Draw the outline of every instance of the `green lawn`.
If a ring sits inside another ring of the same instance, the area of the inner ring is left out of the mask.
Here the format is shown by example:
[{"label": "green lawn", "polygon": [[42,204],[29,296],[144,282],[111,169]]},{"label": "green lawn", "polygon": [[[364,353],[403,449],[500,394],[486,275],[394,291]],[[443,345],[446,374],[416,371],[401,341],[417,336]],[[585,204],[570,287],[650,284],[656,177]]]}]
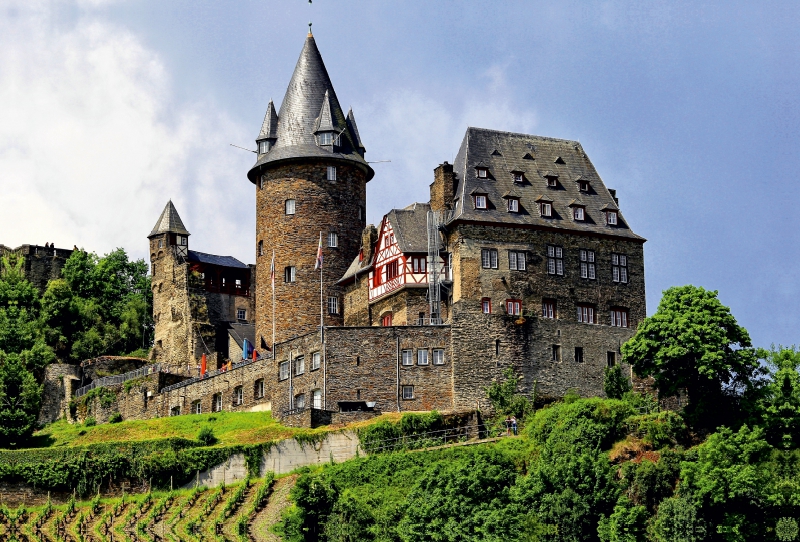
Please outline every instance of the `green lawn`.
[{"label": "green lawn", "polygon": [[104,424],[88,427],[81,424],[69,424],[63,419],[47,426],[35,433],[30,447],[75,446],[103,442],[139,441],[171,437],[181,437],[189,439],[195,439],[201,427],[208,426],[212,428],[221,445],[252,444],[288,438],[299,432],[307,433],[320,431],[285,427],[271,417],[270,412],[220,412],[211,414],[185,415],[147,420],[126,421],[114,424]]}]

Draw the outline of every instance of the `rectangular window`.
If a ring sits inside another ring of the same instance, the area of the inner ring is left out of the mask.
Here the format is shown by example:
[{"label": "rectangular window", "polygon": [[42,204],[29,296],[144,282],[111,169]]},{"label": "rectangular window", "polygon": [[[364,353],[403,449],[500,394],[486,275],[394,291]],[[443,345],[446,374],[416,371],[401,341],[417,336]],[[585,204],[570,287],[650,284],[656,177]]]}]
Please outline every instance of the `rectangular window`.
[{"label": "rectangular window", "polygon": [[179,236],[179,244],[182,246],[187,246],[188,244],[188,237],[184,236]]},{"label": "rectangular window", "polygon": [[290,266],[285,268],[284,279],[285,282],[290,283],[294,283],[296,280],[296,269],[294,266]]},{"label": "rectangular window", "polygon": [[258,256],[263,256],[264,254],[263,240],[259,240],[258,245]]},{"label": "rectangular window", "polygon": [[279,380],[284,380],[289,378],[289,363],[288,361],[284,361],[279,364]]},{"label": "rectangular window", "polygon": [[575,361],[578,363],[583,363],[584,359],[583,347],[576,347],[575,350]]},{"label": "rectangular window", "polygon": [[259,399],[264,397],[265,393],[265,384],[263,379],[260,379],[255,382],[255,387],[254,394],[256,399]]},{"label": "rectangular window", "polygon": [[481,253],[482,257],[482,267],[486,269],[498,269],[498,255],[496,249],[482,249]]},{"label": "rectangular window", "polygon": [[509,261],[509,269],[522,271],[526,270],[526,257],[525,252],[515,251],[508,251]]},{"label": "rectangular window", "polygon": [[628,328],[628,310],[623,308],[615,308],[610,311],[611,317],[611,326],[616,327],[621,327]]},{"label": "rectangular window", "polygon": [[578,305],[577,310],[577,314],[578,322],[590,324],[594,324],[595,322],[594,307],[589,305]]},{"label": "rectangular window", "polygon": [[579,221],[583,221],[585,216],[583,207],[573,207],[573,214],[574,220]]},{"label": "rectangular window", "polygon": [[444,349],[433,349],[433,365],[443,365],[445,362],[445,353]]},{"label": "rectangular window", "polygon": [[295,361],[295,374],[298,375],[304,374],[305,370],[304,356],[297,356],[294,361]]},{"label": "rectangular window", "polygon": [[487,209],[487,197],[484,195],[476,195],[475,198],[475,208],[478,209]]},{"label": "rectangular window", "polygon": [[320,368],[321,364],[321,354],[320,352],[316,352],[312,354],[312,361],[311,370],[317,370]]},{"label": "rectangular window", "polygon": [[330,248],[334,248],[338,247],[338,234],[334,232],[329,232],[328,237],[328,247]]},{"label": "rectangular window", "polygon": [[239,386],[234,389],[234,405],[239,406],[243,404],[243,390],[242,386]]},{"label": "rectangular window", "polygon": [[426,273],[426,257],[412,257],[413,272],[416,274]]},{"label": "rectangular window", "polygon": [[607,354],[607,365],[608,367],[612,367],[616,365],[616,352],[612,351],[608,351]]},{"label": "rectangular window", "polygon": [[486,314],[491,314],[491,302],[490,298],[483,298],[481,301],[482,312]]},{"label": "rectangular window", "polygon": [[391,312],[387,312],[389,313],[384,314],[381,319],[381,326],[384,327],[390,327],[392,326],[392,322],[393,316]]},{"label": "rectangular window", "polygon": [[417,364],[420,365],[427,365],[429,364],[428,355],[428,350],[426,349],[418,349],[417,352]]},{"label": "rectangular window", "polygon": [[237,319],[240,320],[246,320],[246,309],[240,309],[242,308],[238,309],[237,310]]},{"label": "rectangular window", "polygon": [[548,274],[563,276],[564,273],[563,268],[563,250],[561,246],[547,245],[547,268]]},{"label": "rectangular window", "polygon": [[296,211],[296,200],[292,199],[287,199],[285,202],[285,214],[288,215],[294,215]]},{"label": "rectangular window", "polygon": [[507,208],[509,212],[519,212],[519,200],[515,198],[509,198],[507,201]]},{"label": "rectangular window", "polygon": [[163,248],[163,239],[159,239],[158,242],[158,248]]},{"label": "rectangular window", "polygon": [[547,183],[548,187],[556,188],[558,185],[558,177],[552,176],[548,176],[547,179]]},{"label": "rectangular window", "polygon": [[319,134],[319,139],[320,145],[330,145],[332,144],[333,136],[330,132],[324,132]]},{"label": "rectangular window", "polygon": [[339,315],[339,301],[338,297],[332,296],[328,298],[328,315]]},{"label": "rectangular window", "polygon": [[580,257],[580,266],[581,278],[593,280],[596,278],[595,257],[595,251],[582,249],[579,251]]},{"label": "rectangular window", "polygon": [[334,166],[328,166],[327,169],[327,180],[330,181],[335,181],[337,180],[337,176],[336,167]]},{"label": "rectangular window", "polygon": [[151,276],[155,276],[156,272],[156,265],[154,262],[151,266]]},{"label": "rectangular window", "polygon": [[413,365],[413,351],[409,349],[405,350],[402,350],[402,365],[406,366],[410,366]]},{"label": "rectangular window", "polygon": [[617,212],[612,211],[608,211],[610,212],[607,212],[607,224],[610,225],[617,225]]},{"label": "rectangular window", "polygon": [[192,402],[191,407],[191,413],[194,414],[200,414],[202,413],[201,406],[201,402],[198,400]]},{"label": "rectangular window", "polygon": [[551,217],[552,215],[552,205],[549,203],[544,203],[544,202],[540,204],[540,213],[542,217]]},{"label": "rectangular window", "polygon": [[385,267],[386,276],[386,280],[390,280],[397,277],[399,274],[399,269],[398,260],[394,260],[388,263]]},{"label": "rectangular window", "polygon": [[306,406],[306,401],[305,394],[299,394],[295,396],[295,409],[304,409]]},{"label": "rectangular window", "polygon": [[556,316],[556,301],[552,299],[543,299],[542,304],[542,318],[554,319]]},{"label": "rectangular window", "polygon": [[312,407],[315,409],[322,409],[322,391],[318,389],[312,391]]},{"label": "rectangular window", "polygon": [[269,141],[260,141],[259,144],[259,154],[264,154],[268,152],[269,150]]},{"label": "rectangular window", "polygon": [[559,345],[552,345],[552,361],[561,362],[562,359],[561,354],[561,346]]},{"label": "rectangular window", "polygon": [[517,316],[521,315],[521,301],[516,299],[510,299],[506,300],[506,304],[507,314]]},{"label": "rectangular window", "polygon": [[222,395],[221,393],[217,393],[212,396],[212,411],[215,412],[221,412],[222,410]]},{"label": "rectangular window", "polygon": [[485,168],[478,168],[477,171],[478,177],[481,178],[487,178],[488,174],[488,170]]},{"label": "rectangular window", "polygon": [[515,183],[523,183],[524,181],[524,177],[522,173],[518,172],[514,172],[513,175],[513,179]]},{"label": "rectangular window", "polygon": [[402,398],[408,400],[413,399],[414,397],[414,387],[409,385],[410,386],[402,386]]},{"label": "rectangular window", "polygon": [[612,253],[612,277],[614,282],[624,283],[628,283],[627,256],[623,254]]}]

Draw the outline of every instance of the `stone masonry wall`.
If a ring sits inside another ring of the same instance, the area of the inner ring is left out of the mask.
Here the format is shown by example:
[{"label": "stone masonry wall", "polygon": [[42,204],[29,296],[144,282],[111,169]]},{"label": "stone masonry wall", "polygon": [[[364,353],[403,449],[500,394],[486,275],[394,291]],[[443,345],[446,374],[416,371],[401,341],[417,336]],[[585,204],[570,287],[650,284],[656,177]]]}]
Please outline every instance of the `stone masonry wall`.
[{"label": "stone masonry wall", "polygon": [[[318,329],[320,317],[320,274],[314,266],[321,231],[323,236],[323,263],[324,303],[329,296],[337,296],[342,305],[342,288],[336,284],[358,253],[365,223],[366,193],[366,177],[362,170],[353,165],[337,162],[332,158],[330,162],[318,161],[313,163],[280,165],[269,171],[256,187],[256,247],[263,246],[261,254],[257,255],[256,292],[256,341],[263,337],[268,343],[272,343],[272,291],[269,266],[275,251],[276,341],[281,342],[293,337]],[[330,315],[325,307],[325,326],[339,326],[343,324],[340,307],[340,315]],[[285,282],[284,273],[287,266],[296,267],[296,281],[292,283]],[[296,203],[295,215],[286,215],[284,202],[293,198]],[[338,248],[329,248],[327,241],[329,232],[338,233]],[[337,167],[337,181],[325,180],[328,165]]]},{"label": "stone masonry wall", "polygon": [[0,257],[13,252],[24,257],[24,275],[41,293],[45,291],[48,281],[60,278],[63,267],[73,251],[72,249],[48,248],[36,245],[25,245],[15,248],[0,245]]},{"label": "stone masonry wall", "polygon": [[188,288],[188,266],[173,253],[175,247],[167,246],[161,248],[157,247],[158,236],[150,240],[151,250],[151,262],[155,267],[151,280],[151,287],[153,291],[153,315],[155,330],[153,356],[159,361],[167,364],[175,371],[183,371],[193,356],[195,348],[191,330],[192,325],[190,299]]},{"label": "stone masonry wall", "polygon": [[47,424],[58,420],[68,412],[69,400],[80,385],[80,368],[74,365],[57,363],[46,367],[43,385],[42,402],[38,420],[38,424]]},{"label": "stone masonry wall", "polygon": [[356,277],[354,283],[346,286],[344,296],[344,326],[367,326],[371,325],[371,309],[368,298],[368,285],[369,281],[368,272],[364,272],[363,274]]},{"label": "stone masonry wall", "polygon": [[[452,410],[454,403],[452,384],[452,364],[449,326],[392,326],[394,327],[326,328],[326,343],[323,351],[319,343],[319,335],[315,333],[278,345],[277,355],[268,372],[268,379],[273,382],[273,405],[275,415],[280,416],[292,406],[290,397],[305,394],[307,406],[310,406],[311,392],[316,389],[324,390],[323,409],[337,411],[339,401],[374,401],[378,411],[397,411]],[[291,379],[279,380],[280,362],[292,361]],[[310,362],[315,351],[322,352],[324,356],[319,370],[310,370]],[[433,363],[433,349],[444,349],[444,363],[438,366]],[[401,363],[403,349],[411,351],[413,364],[407,367]],[[428,364],[420,366],[417,362],[419,349],[428,351]],[[304,355],[305,369],[302,374],[297,374],[296,360],[298,355]],[[413,399],[402,399],[402,386],[413,386]]]}]

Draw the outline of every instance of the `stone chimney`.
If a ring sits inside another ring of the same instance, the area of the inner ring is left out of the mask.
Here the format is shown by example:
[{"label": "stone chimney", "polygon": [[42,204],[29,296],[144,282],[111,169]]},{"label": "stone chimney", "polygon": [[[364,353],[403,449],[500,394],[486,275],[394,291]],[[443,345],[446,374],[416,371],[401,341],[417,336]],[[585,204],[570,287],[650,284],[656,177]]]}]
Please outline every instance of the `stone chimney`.
[{"label": "stone chimney", "polygon": [[378,234],[376,227],[372,224],[368,224],[364,229],[362,233],[361,253],[362,261],[369,262],[372,256],[372,250],[377,240]]},{"label": "stone chimney", "polygon": [[430,200],[431,210],[435,211],[448,210],[452,210],[456,186],[456,181],[452,165],[445,161],[444,163],[439,165],[434,171],[434,181],[430,186]]}]

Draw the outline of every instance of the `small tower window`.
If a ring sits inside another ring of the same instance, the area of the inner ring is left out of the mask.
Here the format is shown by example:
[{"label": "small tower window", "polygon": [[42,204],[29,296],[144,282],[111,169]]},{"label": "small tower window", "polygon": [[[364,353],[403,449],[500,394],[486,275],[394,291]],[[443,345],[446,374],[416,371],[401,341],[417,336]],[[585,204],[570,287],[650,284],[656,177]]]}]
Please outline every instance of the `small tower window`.
[{"label": "small tower window", "polygon": [[163,248],[163,239],[159,239],[158,242],[158,248]]},{"label": "small tower window", "polygon": [[188,244],[188,240],[186,236],[184,236],[178,235],[176,238],[177,244],[181,246],[185,246]]},{"label": "small tower window", "polygon": [[617,225],[618,221],[617,220],[617,212],[615,211],[608,211],[607,214],[607,224],[610,225]]},{"label": "small tower window", "polygon": [[519,199],[515,198],[509,198],[507,201],[507,206],[508,212],[512,212],[516,213],[519,212]]},{"label": "small tower window", "polygon": [[240,320],[246,320],[246,309],[240,308],[238,309],[237,310],[237,319]]},{"label": "small tower window", "polygon": [[330,181],[336,181],[337,179],[336,171],[336,167],[334,166],[328,166],[327,169],[327,180]]},{"label": "small tower window", "polygon": [[332,296],[328,298],[327,302],[328,310],[328,315],[339,315],[339,301],[338,297]]},{"label": "small tower window", "polygon": [[296,211],[296,200],[292,199],[287,199],[285,202],[285,214],[288,215],[294,215]]},{"label": "small tower window", "polygon": [[476,195],[475,198],[475,208],[478,209],[487,209],[487,197],[484,195]]},{"label": "small tower window", "polygon": [[290,283],[294,283],[296,280],[296,266],[289,266],[285,268],[284,278],[285,282]]},{"label": "small tower window", "polygon": [[259,154],[263,154],[267,153],[270,149],[270,142],[268,141],[260,141],[259,144]]},{"label": "small tower window", "polygon": [[328,247],[330,248],[334,248],[338,247],[338,234],[334,232],[329,232],[328,237]]},{"label": "small tower window", "polygon": [[260,181],[259,188],[262,189],[263,189],[267,181],[267,176],[262,174],[259,180]]},{"label": "small tower window", "polygon": [[263,240],[259,240],[258,245],[258,256],[263,256],[264,253]]},{"label": "small tower window", "polygon": [[319,144],[322,145],[331,145],[332,143],[333,137],[332,133],[328,132],[324,132],[319,134]]}]

